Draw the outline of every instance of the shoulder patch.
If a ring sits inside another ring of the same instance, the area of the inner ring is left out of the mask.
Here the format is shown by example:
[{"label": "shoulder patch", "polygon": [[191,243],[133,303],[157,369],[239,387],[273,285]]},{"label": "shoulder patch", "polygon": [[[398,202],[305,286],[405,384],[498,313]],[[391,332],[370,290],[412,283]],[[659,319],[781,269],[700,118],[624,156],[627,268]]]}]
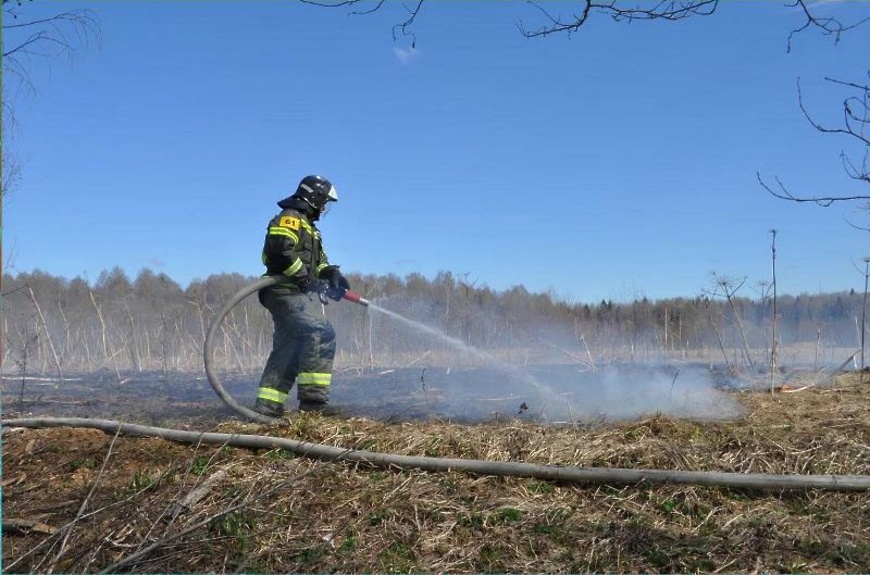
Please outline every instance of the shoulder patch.
[{"label": "shoulder patch", "polygon": [[296,230],[300,230],[300,220],[298,217],[288,216],[282,216],[279,222],[279,226]]}]

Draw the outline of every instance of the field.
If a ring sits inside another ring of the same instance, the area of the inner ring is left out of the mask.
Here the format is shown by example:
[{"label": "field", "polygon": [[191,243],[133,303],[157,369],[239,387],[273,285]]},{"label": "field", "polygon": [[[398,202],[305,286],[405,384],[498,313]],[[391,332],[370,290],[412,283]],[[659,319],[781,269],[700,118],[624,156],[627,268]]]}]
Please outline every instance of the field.
[{"label": "field", "polygon": [[[575,483],[534,478],[426,471],[302,457],[286,449],[177,441],[112,433],[88,427],[5,427],[3,438],[3,572],[641,572],[870,572],[870,498],[866,492],[742,489],[682,484]],[[870,475],[870,375],[858,373],[822,378],[815,374],[793,374],[770,393],[763,378],[754,381],[707,373],[699,365],[674,368],[621,367],[618,380],[590,376],[569,365],[532,368],[529,379],[485,369],[462,371],[412,369],[338,373],[333,398],[347,409],[345,418],[332,419],[292,412],[278,423],[262,425],[242,421],[218,401],[207,381],[175,374],[137,374],[120,384],[114,374],[93,374],[60,382],[6,377],[3,382],[3,420],[46,416],[102,418],[182,430],[302,440],[341,448],[426,457],[472,459],[566,466],[748,473]],[[249,404],[255,387],[250,376],[226,377],[225,386],[242,403]]]}]

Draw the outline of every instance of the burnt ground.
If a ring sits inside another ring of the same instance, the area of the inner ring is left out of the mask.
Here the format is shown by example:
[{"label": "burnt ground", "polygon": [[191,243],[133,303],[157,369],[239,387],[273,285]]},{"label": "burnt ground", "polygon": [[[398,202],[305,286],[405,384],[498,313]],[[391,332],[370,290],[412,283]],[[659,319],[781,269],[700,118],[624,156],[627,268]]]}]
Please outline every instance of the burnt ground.
[{"label": "burnt ground", "polygon": [[[521,369],[501,367],[465,368],[344,369],[336,372],[331,390],[332,403],[341,406],[347,415],[391,422],[441,420],[468,424],[508,418],[542,424],[632,419],[654,413],[716,420],[739,416],[740,408],[722,390],[745,389],[753,384],[746,378],[736,378],[702,365],[646,366],[613,366],[593,372],[571,364],[527,366]],[[68,376],[63,380],[5,375],[2,380],[3,415],[8,418],[46,415],[116,419],[154,425],[169,425],[176,422],[209,426],[238,416],[221,401],[205,377],[183,373],[133,372],[119,374],[104,370],[98,373]],[[258,374],[220,374],[222,386],[241,404],[250,407],[256,392]],[[289,411],[295,409],[295,389],[287,406]]]},{"label": "burnt ground", "polygon": [[[86,428],[3,428],[3,572],[254,572],[761,572],[870,573],[870,495],[813,490],[771,492],[685,485],[587,485],[544,480],[377,468],[307,459],[283,450],[190,444],[149,437],[125,437]],[[357,413],[338,419],[295,413],[272,425],[245,423],[221,404],[206,380],[179,375],[144,374],[120,384],[115,374],[95,374],[61,383],[24,380],[24,403],[19,403],[20,379],[3,382],[3,418],[37,415],[94,417],[201,431],[276,436],[350,448],[410,455],[563,465],[746,473],[870,475],[870,377],[863,373],[831,378],[789,376],[774,393],[745,390],[766,385],[764,379],[703,377],[686,368],[622,368],[607,374],[584,374],[568,366],[531,368],[537,385],[547,382],[546,394],[524,377],[491,370],[399,370],[388,372],[343,372],[336,375],[334,399]],[[582,416],[576,425],[564,425],[544,412],[569,394]],[[225,386],[240,401],[253,396],[255,377],[226,377]]]}]

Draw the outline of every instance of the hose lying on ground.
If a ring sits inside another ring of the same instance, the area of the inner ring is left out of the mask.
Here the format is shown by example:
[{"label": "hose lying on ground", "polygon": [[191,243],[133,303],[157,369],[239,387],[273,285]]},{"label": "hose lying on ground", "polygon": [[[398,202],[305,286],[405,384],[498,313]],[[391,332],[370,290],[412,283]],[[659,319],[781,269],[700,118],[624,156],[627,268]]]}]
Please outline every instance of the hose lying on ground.
[{"label": "hose lying on ground", "polygon": [[300,455],[331,461],[344,461],[367,464],[383,468],[415,469],[440,472],[457,471],[481,475],[525,477],[574,483],[607,484],[635,484],[642,483],[699,485],[742,489],[791,490],[821,489],[839,491],[870,491],[870,477],[855,475],[789,475],[612,468],[588,468],[514,462],[424,457],[354,450],[278,437],[238,434],[212,433],[178,430],[96,419],[43,417],[3,420],[1,426],[34,428],[49,427],[81,427],[98,429],[108,433],[153,437],[184,443],[224,444],[237,447],[269,449],[284,449]]}]

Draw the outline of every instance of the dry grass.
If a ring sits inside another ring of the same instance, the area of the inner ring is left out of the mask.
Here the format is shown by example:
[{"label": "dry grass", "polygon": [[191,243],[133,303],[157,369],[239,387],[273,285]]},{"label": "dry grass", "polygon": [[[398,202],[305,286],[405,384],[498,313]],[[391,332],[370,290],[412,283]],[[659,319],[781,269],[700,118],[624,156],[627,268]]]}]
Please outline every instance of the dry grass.
[{"label": "dry grass", "polygon": [[[773,493],[684,486],[577,486],[535,480],[377,469],[298,458],[287,452],[176,444],[157,439],[114,437],[92,430],[18,430],[4,436],[3,519],[29,519],[41,525],[3,533],[3,567],[6,572],[282,572],[838,572],[870,572],[870,495],[816,491]],[[548,428],[514,421],[465,426],[442,422],[388,424],[364,419],[334,420],[305,415],[272,427],[228,421],[215,431],[274,435],[352,448],[405,454],[573,465],[748,472],[870,475],[870,382],[856,374],[840,378],[832,389],[811,388],[795,393],[736,393],[747,415],[734,422],[702,422],[653,417],[630,423]]]}]

